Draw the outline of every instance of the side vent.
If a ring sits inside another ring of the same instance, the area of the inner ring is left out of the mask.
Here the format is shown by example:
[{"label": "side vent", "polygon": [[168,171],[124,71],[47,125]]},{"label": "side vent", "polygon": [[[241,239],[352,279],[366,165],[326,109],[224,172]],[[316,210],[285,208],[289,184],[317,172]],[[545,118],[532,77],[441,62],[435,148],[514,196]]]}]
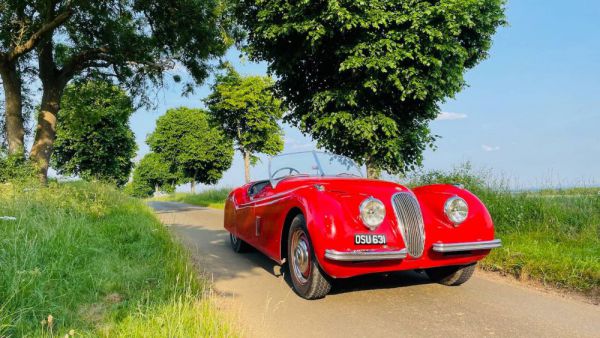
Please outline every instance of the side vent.
[{"label": "side vent", "polygon": [[257,216],[255,220],[255,234],[257,237],[260,236],[261,232],[261,217],[259,216]]}]

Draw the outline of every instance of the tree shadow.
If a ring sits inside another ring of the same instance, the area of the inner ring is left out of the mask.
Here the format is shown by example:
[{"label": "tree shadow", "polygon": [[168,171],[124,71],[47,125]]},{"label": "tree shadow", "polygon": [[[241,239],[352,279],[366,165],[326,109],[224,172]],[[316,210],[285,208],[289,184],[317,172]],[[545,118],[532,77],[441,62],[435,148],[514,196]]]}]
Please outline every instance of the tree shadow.
[{"label": "tree shadow", "polygon": [[156,201],[149,201],[145,203],[153,209],[156,214],[163,214],[178,213],[192,211],[206,210],[211,208],[180,203],[176,202]]},{"label": "tree shadow", "polygon": [[[227,231],[211,229],[199,226],[176,224],[170,227],[191,251],[199,268],[215,282],[231,279],[244,278],[254,275],[259,275],[258,268],[270,274],[273,278],[283,280],[293,290],[292,283],[287,265],[280,265],[252,247],[248,252],[236,253],[231,249],[229,242],[229,235]],[[412,270],[387,273],[368,274],[356,277],[332,280],[331,295],[378,289],[391,289],[432,283],[424,274]],[[235,296],[232,294],[225,294],[225,296]],[[200,238],[200,242],[193,240]]]}]

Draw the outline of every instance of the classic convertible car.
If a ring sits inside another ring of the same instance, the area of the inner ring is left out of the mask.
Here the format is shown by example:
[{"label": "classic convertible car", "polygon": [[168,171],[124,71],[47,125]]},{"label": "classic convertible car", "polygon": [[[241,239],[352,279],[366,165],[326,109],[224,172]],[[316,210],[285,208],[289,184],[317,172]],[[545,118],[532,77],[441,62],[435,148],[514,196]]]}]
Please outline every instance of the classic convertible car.
[{"label": "classic convertible car", "polygon": [[269,165],[269,179],[249,183],[232,191],[226,200],[224,226],[230,233],[231,244],[235,252],[242,252],[251,245],[281,265],[287,262],[294,290],[303,298],[312,299],[324,297],[330,291],[332,279],[403,270],[423,270],[433,281],[448,285],[460,285],[470,278],[477,262],[486,256],[492,248],[501,247],[501,240],[495,239],[492,220],[486,208],[477,197],[460,186],[436,184],[409,189],[397,183],[363,178],[359,168],[351,159],[342,156],[314,151],[281,155],[271,158]]}]

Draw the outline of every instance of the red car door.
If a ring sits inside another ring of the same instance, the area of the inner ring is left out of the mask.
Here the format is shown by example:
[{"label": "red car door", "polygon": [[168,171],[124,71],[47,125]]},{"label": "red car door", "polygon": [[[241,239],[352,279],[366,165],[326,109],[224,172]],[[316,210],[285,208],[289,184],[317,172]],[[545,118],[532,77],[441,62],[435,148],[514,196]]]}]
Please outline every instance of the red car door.
[{"label": "red car door", "polygon": [[249,198],[247,189],[240,189],[239,195],[236,200],[237,204],[235,220],[236,218],[236,224],[235,224],[237,235],[245,241],[254,246],[258,244],[257,238],[255,234],[255,201]]},{"label": "red car door", "polygon": [[263,252],[272,258],[275,258],[279,256],[279,246],[281,230],[282,225],[277,223],[277,217],[279,214],[277,201],[282,197],[276,194],[275,189],[269,184],[262,189],[261,192],[256,195],[254,199],[255,204],[254,208],[255,224],[255,231],[258,241],[258,245]]}]

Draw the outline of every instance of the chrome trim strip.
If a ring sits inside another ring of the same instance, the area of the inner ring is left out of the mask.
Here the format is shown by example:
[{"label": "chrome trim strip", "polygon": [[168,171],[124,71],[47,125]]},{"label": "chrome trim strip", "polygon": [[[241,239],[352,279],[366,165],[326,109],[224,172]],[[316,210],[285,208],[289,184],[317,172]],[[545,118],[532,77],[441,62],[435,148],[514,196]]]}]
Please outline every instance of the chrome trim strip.
[{"label": "chrome trim strip", "polygon": [[325,258],[336,261],[365,261],[388,260],[396,260],[403,259],[407,257],[407,249],[395,250],[391,251],[377,250],[369,250],[361,251],[357,250],[353,251],[348,251],[344,252],[335,250],[327,249],[325,252]]},{"label": "chrome trim strip", "polygon": [[490,249],[497,248],[502,246],[500,238],[488,241],[471,242],[451,243],[433,243],[433,251],[442,253],[453,252],[467,251],[476,250],[485,250]]}]

